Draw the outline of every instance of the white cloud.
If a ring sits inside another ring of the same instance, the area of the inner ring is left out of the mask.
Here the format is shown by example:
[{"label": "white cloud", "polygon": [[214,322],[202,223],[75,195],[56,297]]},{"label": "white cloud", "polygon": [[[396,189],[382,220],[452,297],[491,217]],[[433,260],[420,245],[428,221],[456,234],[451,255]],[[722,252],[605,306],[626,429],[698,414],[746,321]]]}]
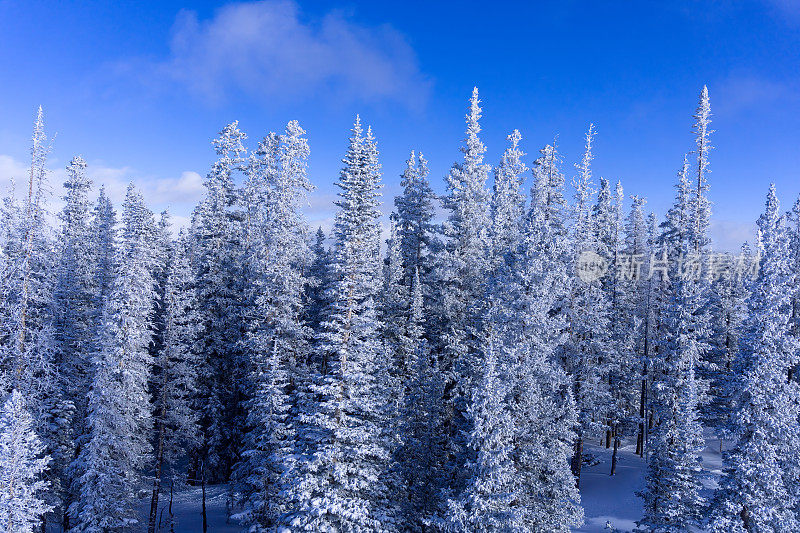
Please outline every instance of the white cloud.
[{"label": "white cloud", "polygon": [[203,178],[199,173],[192,171],[184,171],[178,179],[158,179],[151,186],[153,194],[163,202],[169,203],[174,202],[193,202],[199,200],[205,190],[203,183]]},{"label": "white cloud", "polygon": [[17,160],[11,156],[0,154],[0,188],[3,194],[11,187],[12,180],[16,182],[16,187],[19,188],[21,182],[23,182],[29,172],[27,165]]},{"label": "white cloud", "polygon": [[193,92],[212,101],[222,99],[234,91],[260,98],[293,99],[316,96],[322,91],[366,99],[390,99],[414,107],[421,105],[427,93],[428,82],[420,72],[414,52],[402,34],[387,25],[372,27],[357,23],[339,12],[330,12],[318,19],[307,19],[293,0],[268,0],[257,2],[231,4],[222,8],[209,20],[200,20],[194,11],[181,11],[174,26],[170,58],[156,67],[157,74],[183,83]]},{"label": "white cloud", "polygon": [[715,250],[736,253],[740,253],[743,242],[748,242],[751,246],[754,245],[756,237],[755,224],[729,220],[712,220],[709,232]]},{"label": "white cloud", "polygon": [[[128,185],[132,182],[140,191],[151,209],[158,211],[168,207],[172,217],[173,227],[178,230],[189,226],[191,209],[202,197],[204,191],[203,178],[195,171],[185,171],[177,178],[158,178],[144,175],[130,167],[111,167],[99,162],[89,162],[87,166],[87,176],[93,181],[93,190],[92,199],[96,198],[99,188],[103,186],[108,197],[118,208],[124,199]],[[12,178],[16,183],[15,188],[18,198],[25,186],[29,170],[26,164],[9,155],[0,154],[0,195],[5,195],[11,186]],[[49,170],[48,182],[51,195],[48,203],[51,214],[57,213],[63,206],[62,198],[64,194],[63,183],[66,177],[66,170],[60,166]]]}]

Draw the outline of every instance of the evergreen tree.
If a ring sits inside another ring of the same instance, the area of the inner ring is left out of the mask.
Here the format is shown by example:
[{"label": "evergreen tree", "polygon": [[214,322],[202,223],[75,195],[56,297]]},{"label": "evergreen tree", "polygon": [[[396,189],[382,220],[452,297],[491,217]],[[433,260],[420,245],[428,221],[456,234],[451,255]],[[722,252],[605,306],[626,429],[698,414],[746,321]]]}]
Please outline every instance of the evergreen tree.
[{"label": "evergreen tree", "polygon": [[525,205],[525,197],[521,191],[523,179],[522,174],[528,170],[521,159],[524,155],[519,146],[521,135],[518,130],[514,130],[508,137],[510,145],[504,153],[499,164],[495,170],[494,185],[491,203],[491,235],[494,260],[498,262],[503,260],[503,254],[514,252],[513,245],[519,242],[519,238]]},{"label": "evergreen tree", "polygon": [[7,398],[0,414],[0,527],[4,531],[16,533],[32,533],[38,529],[43,520],[43,515],[53,509],[44,501],[45,491],[49,489],[49,484],[43,480],[43,475],[50,460],[49,456],[44,455],[45,447],[35,433],[32,418],[26,409],[22,395],[15,389]]},{"label": "evergreen tree", "polygon": [[89,388],[89,374],[94,330],[95,304],[93,297],[94,289],[94,266],[91,255],[85,253],[86,244],[92,241],[90,222],[90,205],[88,194],[91,188],[91,181],[85,176],[86,162],[78,155],[67,166],[65,205],[59,217],[62,224],[57,243],[58,260],[52,306],[54,327],[55,357],[54,365],[58,370],[60,379],[58,399],[53,399],[49,416],[55,444],[50,451],[53,460],[51,482],[53,492],[59,495],[61,511],[69,507],[70,499],[69,489],[73,481],[69,477],[68,466],[74,459],[75,449],[74,438],[82,434],[82,423],[86,415],[86,394]]},{"label": "evergreen tree", "polygon": [[152,243],[156,235],[155,223],[141,196],[133,187],[129,185],[122,213],[122,241],[117,260],[117,272],[109,296],[104,304],[96,351],[93,355],[93,375],[88,397],[87,427],[89,432],[88,441],[78,456],[76,467],[80,473],[77,493],[81,496],[69,507],[73,521],[72,532],[97,532],[125,528],[139,523],[135,505],[141,470],[150,457],[151,406],[148,391],[148,382],[151,363],[148,349],[152,336],[151,312],[155,296]]},{"label": "evergreen tree", "polygon": [[331,310],[318,340],[322,357],[322,371],[313,376],[310,391],[314,399],[300,418],[303,425],[299,441],[306,446],[294,472],[287,477],[291,511],[283,520],[284,527],[296,531],[351,531],[392,530],[395,512],[387,498],[387,477],[391,440],[387,434],[391,426],[388,416],[388,361],[384,360],[380,340],[381,324],[377,316],[378,299],[381,287],[379,210],[380,169],[377,148],[370,129],[365,135],[357,117],[338,184],[341,189],[334,229],[333,268],[331,290]]},{"label": "evergreen tree", "polygon": [[702,427],[698,419],[698,408],[702,393],[702,385],[696,374],[700,362],[707,349],[708,317],[703,301],[703,282],[692,261],[692,253],[697,259],[696,211],[693,207],[685,158],[679,176],[676,201],[668,213],[660,239],[662,255],[672,261],[666,278],[658,286],[659,341],[653,361],[653,389],[650,403],[655,424],[650,437],[646,489],[641,495],[644,500],[644,517],[637,523],[642,531],[684,531],[699,520],[704,504],[699,455],[704,446]]},{"label": "evergreen tree", "polygon": [[422,288],[418,272],[412,280],[412,290],[408,332],[410,356],[400,409],[400,433],[403,440],[396,453],[403,489],[400,496],[403,505],[401,519],[405,530],[417,532],[423,531],[440,519],[442,482],[441,472],[446,460],[444,436],[442,432],[442,414],[443,382],[438,372],[437,362],[423,336],[425,317]]},{"label": "evergreen tree", "polygon": [[403,284],[403,268],[401,250],[401,244],[397,231],[396,216],[390,222],[390,237],[387,241],[387,255],[384,265],[384,276],[383,299],[381,311],[381,320],[383,324],[383,338],[390,355],[392,375],[395,381],[394,387],[400,392],[402,383],[406,382],[409,362],[413,349],[411,340],[408,335],[410,303],[409,299],[411,295],[408,287]]},{"label": "evergreen tree", "polygon": [[513,448],[515,434],[512,416],[507,402],[508,391],[497,361],[495,341],[490,332],[485,353],[482,376],[473,391],[469,411],[472,423],[468,444],[475,459],[466,465],[469,475],[466,488],[459,498],[448,503],[448,529],[454,531],[492,532],[497,531],[521,531],[521,521],[515,495]]},{"label": "evergreen tree", "polygon": [[[53,271],[52,243],[47,221],[48,171],[46,163],[50,147],[44,131],[43,114],[40,106],[34,126],[31,150],[31,165],[21,207],[12,198],[6,202],[7,232],[2,246],[8,275],[1,280],[4,305],[0,352],[0,381],[6,394],[15,388],[24,396],[28,410],[38,424],[44,422],[51,407],[51,400],[57,393],[53,363],[53,332],[50,318],[53,284]],[[50,436],[45,427],[37,427],[48,446]]]},{"label": "evergreen tree", "polygon": [[[237,483],[237,498],[244,510],[236,516],[254,530],[271,529],[286,510],[280,498],[280,479],[288,465],[293,428],[289,412],[298,366],[306,364],[307,352],[305,341],[308,336],[302,317],[303,292],[305,281],[303,274],[308,262],[307,226],[300,210],[305,194],[312,187],[306,176],[309,151],[305,133],[296,120],[287,124],[276,151],[260,150],[264,157],[277,156],[276,172],[268,172],[264,177],[266,188],[264,211],[257,214],[255,240],[252,245],[257,263],[253,268],[256,278],[255,316],[249,334],[247,349],[250,358],[252,397],[247,404],[247,432],[244,437],[242,459],[233,472]],[[268,160],[262,167],[268,169],[273,166]],[[262,147],[269,144],[268,138]]]},{"label": "evergreen tree", "polygon": [[421,280],[426,285],[432,268],[433,256],[440,247],[435,235],[436,228],[433,223],[435,212],[435,195],[429,183],[427,162],[422,153],[416,154],[412,151],[401,178],[402,194],[394,200],[397,213],[397,230],[404,271],[403,276],[403,284],[409,288],[418,269]]},{"label": "evergreen tree", "polygon": [[652,335],[655,318],[651,301],[657,280],[650,275],[649,267],[654,251],[653,235],[650,228],[655,224],[652,220],[648,222],[644,212],[645,199],[638,196],[632,196],[632,205],[626,221],[623,250],[626,260],[618,269],[621,298],[617,319],[629,339],[628,366],[628,383],[624,381],[624,371],[619,374],[623,379],[619,384],[617,397],[623,405],[628,404],[629,417],[628,422],[637,424],[636,454],[644,456],[645,430],[652,354],[654,345]]},{"label": "evergreen tree", "polygon": [[[330,253],[325,244],[326,235],[320,226],[313,237],[313,241],[309,247],[311,258],[305,277],[306,283],[304,295],[304,320],[311,335],[313,335],[321,330],[321,325],[325,318],[331,303],[329,297],[330,293],[331,273],[330,265],[331,261]],[[312,345],[306,367],[320,369],[320,360],[316,356],[314,348]]]},{"label": "evergreen tree", "polygon": [[765,213],[758,220],[762,251],[759,273],[749,300],[749,316],[746,323],[742,354],[736,369],[734,407],[730,430],[736,444],[724,457],[725,474],[716,493],[710,521],[711,532],[792,531],[800,528],[797,505],[800,489],[798,482],[799,463],[797,454],[800,437],[797,422],[800,411],[800,394],[797,383],[790,379],[791,371],[798,363],[798,340],[790,334],[791,292],[796,283],[795,274],[788,250],[789,243],[784,218],[780,214],[775,188],[771,185],[767,198]]},{"label": "evergreen tree", "polygon": [[155,436],[155,453],[154,482],[148,528],[151,533],[155,530],[158,501],[166,464],[172,471],[167,473],[172,475],[183,457],[193,455],[200,443],[198,423],[199,414],[194,400],[197,393],[198,372],[201,366],[196,349],[198,327],[196,301],[192,269],[189,256],[191,244],[183,230],[170,252],[165,269],[166,276],[162,298],[163,314],[163,329],[160,345],[153,364],[153,405]]},{"label": "evergreen tree", "polygon": [[453,165],[447,177],[447,195],[442,199],[444,208],[450,213],[442,228],[446,244],[437,256],[434,282],[438,288],[438,296],[432,307],[437,319],[434,350],[441,355],[441,371],[446,375],[445,394],[447,432],[451,448],[447,476],[450,487],[458,494],[466,481],[462,466],[467,462],[469,451],[464,438],[469,434],[468,406],[480,356],[481,318],[485,312],[486,277],[490,267],[489,259],[490,245],[489,195],[484,186],[491,167],[483,162],[486,149],[479,138],[481,110],[477,87],[472,92],[469,111],[466,117],[467,129],[462,151],[464,160]]},{"label": "evergreen tree", "polygon": [[247,136],[238,129],[238,122],[233,122],[225,127],[213,142],[218,158],[205,179],[206,196],[195,209],[193,221],[198,305],[203,343],[200,349],[206,360],[203,365],[208,369],[200,383],[200,393],[205,399],[201,421],[203,447],[200,459],[203,463],[203,474],[210,481],[225,480],[236,457],[240,441],[239,431],[243,424],[241,408],[244,400],[245,364],[240,340],[245,322],[241,320],[242,310],[243,227],[245,216],[241,208],[240,193],[235,187],[234,173],[242,168],[245,155],[244,141]]},{"label": "evergreen tree", "polygon": [[[506,358],[503,363],[510,386],[510,404],[515,430],[513,453],[515,473],[514,478],[522,531],[566,531],[581,524],[583,515],[578,490],[570,469],[571,451],[576,438],[577,413],[572,395],[572,383],[556,359],[556,348],[563,343],[567,315],[558,309],[563,305],[569,278],[565,266],[566,241],[561,212],[555,202],[562,196],[563,178],[559,180],[555,152],[548,146],[534,169],[536,179],[531,210],[524,224],[520,242],[512,248],[519,250],[514,259],[494,284],[496,297],[491,325],[503,342]],[[547,198],[554,201],[548,205]]]},{"label": "evergreen tree", "polygon": [[[583,460],[583,447],[585,438],[598,434],[603,428],[602,422],[609,412],[611,400],[607,377],[612,362],[616,356],[609,338],[609,302],[603,290],[601,279],[581,278],[572,275],[567,317],[569,333],[562,348],[562,356],[566,370],[573,383],[573,394],[578,412],[578,431],[575,442],[572,466],[573,472],[579,483]],[[594,129],[591,124],[586,136],[585,152],[580,164],[576,165],[578,175],[575,181],[575,200],[572,238],[573,264],[578,265],[583,254],[592,253],[607,257],[608,251],[596,237],[597,222],[590,204],[593,191],[591,166]]]}]

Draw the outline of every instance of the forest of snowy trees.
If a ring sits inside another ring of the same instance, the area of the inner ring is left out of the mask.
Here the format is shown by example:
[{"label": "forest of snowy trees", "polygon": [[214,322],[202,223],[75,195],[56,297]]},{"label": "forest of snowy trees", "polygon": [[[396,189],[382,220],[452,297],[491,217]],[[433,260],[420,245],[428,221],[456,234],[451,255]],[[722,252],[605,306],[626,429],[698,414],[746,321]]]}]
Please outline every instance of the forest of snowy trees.
[{"label": "forest of snowy trees", "polygon": [[[585,153],[573,170],[565,167],[555,142],[527,157],[521,133],[514,129],[496,166],[485,162],[478,89],[470,98],[461,158],[448,171],[444,196],[433,193],[425,156],[411,151],[391,216],[389,240],[381,242],[382,173],[376,134],[356,117],[342,162],[335,220],[330,234],[310,228],[303,215],[309,183],[307,134],[296,120],[252,146],[234,121],[212,143],[217,155],[188,229],[175,232],[167,212],[155,216],[133,184],[119,209],[87,177],[87,163],[78,155],[68,165],[61,213],[48,211],[48,141],[40,108],[33,130],[30,171],[2,201],[0,233],[0,531],[100,533],[156,530],[156,510],[178,487],[226,484],[230,520],[250,532],[567,532],[584,522],[579,489],[588,441],[614,450],[609,473],[615,475],[618,448],[633,443],[647,470],[639,532],[800,532],[800,311],[800,202],[781,209],[774,186],[768,189],[756,240],[735,253],[716,252],[709,237],[711,118],[708,90],[702,88],[686,157],[676,153],[675,197],[665,217],[647,212],[645,198],[624,195],[621,184],[592,176],[594,127],[585,136]],[[713,495],[704,489],[700,455],[710,434],[725,441],[724,472]]]}]

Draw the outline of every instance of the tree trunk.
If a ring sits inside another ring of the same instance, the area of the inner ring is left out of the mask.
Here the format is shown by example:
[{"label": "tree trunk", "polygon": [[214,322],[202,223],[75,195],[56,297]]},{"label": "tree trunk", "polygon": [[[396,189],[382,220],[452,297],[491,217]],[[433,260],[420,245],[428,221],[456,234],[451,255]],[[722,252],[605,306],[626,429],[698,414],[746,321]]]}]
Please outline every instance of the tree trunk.
[{"label": "tree trunk", "polygon": [[582,435],[577,437],[575,444],[574,455],[572,461],[572,471],[575,478],[577,488],[580,486],[580,478],[582,463],[583,439]]},{"label": "tree trunk", "polygon": [[148,533],[155,533],[156,522],[163,464],[165,432],[165,426],[164,422],[166,414],[166,392],[167,388],[166,379],[166,372],[162,368],[161,389],[161,404],[159,409],[158,418],[156,422],[157,440],[156,460],[154,476],[153,489],[151,500],[150,513],[148,527]]},{"label": "tree trunk", "polygon": [[158,439],[155,469],[151,502],[148,529],[148,533],[154,533],[155,531],[161,480],[163,460],[164,444],[164,433],[163,422],[158,421]]},{"label": "tree trunk", "polygon": [[202,515],[203,533],[207,533],[208,528],[206,508],[206,486],[204,462],[201,462],[201,475],[202,497]]},{"label": "tree trunk", "polygon": [[636,453],[641,457],[644,453],[645,416],[646,406],[647,389],[646,364],[643,373],[644,377],[641,381],[640,403],[639,416],[640,416],[639,431],[637,437]]},{"label": "tree trunk", "polygon": [[174,481],[175,480],[171,480],[170,487],[170,496],[168,510],[169,517],[170,523],[170,533],[174,533],[174,526],[175,524],[173,510],[172,506],[173,506]]},{"label": "tree trunk", "polygon": [[68,508],[70,502],[65,496],[63,507],[62,526],[62,530],[67,533],[70,529],[70,524]]},{"label": "tree trunk", "polygon": [[611,464],[611,470],[610,474],[611,476],[615,475],[618,459],[618,449],[620,444],[620,440],[619,436],[615,435]]}]

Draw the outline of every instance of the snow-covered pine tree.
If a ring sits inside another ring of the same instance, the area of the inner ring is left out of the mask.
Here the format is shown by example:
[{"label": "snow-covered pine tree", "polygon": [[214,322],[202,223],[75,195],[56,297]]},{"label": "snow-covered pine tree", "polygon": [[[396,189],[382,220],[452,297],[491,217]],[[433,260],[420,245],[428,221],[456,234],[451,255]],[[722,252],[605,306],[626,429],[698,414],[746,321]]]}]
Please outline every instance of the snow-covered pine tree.
[{"label": "snow-covered pine tree", "polygon": [[[293,444],[293,429],[289,411],[292,406],[291,393],[297,387],[298,367],[306,364],[308,332],[303,321],[303,293],[305,282],[303,274],[309,261],[307,224],[301,211],[301,203],[312,186],[307,178],[307,162],[309,150],[304,131],[297,121],[290,121],[275,150],[259,150],[258,154],[266,158],[277,157],[275,162],[264,161],[262,167],[268,171],[263,177],[266,187],[262,213],[256,213],[256,231],[251,246],[256,264],[251,268],[257,276],[255,283],[255,312],[247,339],[252,397],[247,404],[247,431],[244,436],[242,458],[234,470],[236,498],[242,510],[236,517],[255,531],[270,530],[287,510],[281,499],[281,477],[287,469]],[[270,146],[269,136],[261,147]]]},{"label": "snow-covered pine tree", "polygon": [[93,212],[93,216],[90,226],[91,237],[89,254],[93,265],[93,295],[94,323],[95,329],[93,337],[96,338],[99,325],[103,302],[110,294],[116,272],[116,252],[115,247],[117,236],[116,226],[117,222],[114,208],[102,185]]},{"label": "snow-covered pine tree", "polygon": [[92,359],[93,375],[88,397],[88,413],[87,417],[88,441],[78,456],[75,466],[81,474],[77,481],[79,498],[71,504],[72,531],[83,533],[122,529],[138,523],[138,513],[136,509],[136,492],[139,488],[141,470],[151,456],[150,429],[152,420],[148,383],[151,364],[148,348],[152,337],[151,313],[155,296],[152,243],[156,237],[156,225],[140,194],[130,185],[123,204],[122,223],[122,239],[116,262],[117,270],[110,294],[104,303],[96,350]]},{"label": "snow-covered pine tree", "polygon": [[[3,387],[3,393],[9,393],[15,388],[23,395],[28,410],[38,424],[43,425],[51,405],[49,401],[57,391],[53,365],[53,334],[51,320],[51,307],[54,276],[51,235],[47,222],[47,200],[49,193],[47,159],[50,148],[44,129],[42,110],[40,106],[34,125],[31,149],[31,164],[21,207],[12,197],[6,203],[7,223],[5,241],[2,245],[7,275],[1,280],[4,305],[0,351],[0,383]],[[48,446],[49,434],[44,427],[36,427]]]},{"label": "snow-covered pine tree", "polygon": [[213,143],[218,157],[205,179],[206,196],[195,209],[192,228],[195,241],[196,272],[198,305],[203,343],[200,349],[206,360],[208,371],[199,384],[201,396],[205,398],[201,425],[204,446],[198,461],[202,461],[206,481],[227,480],[241,441],[238,431],[242,428],[244,415],[241,411],[246,366],[239,341],[245,321],[241,320],[242,289],[241,284],[246,281],[241,274],[243,266],[243,229],[245,218],[233,176],[243,165],[246,151],[243,142],[247,136],[238,129],[238,121],[225,126]]},{"label": "snow-covered pine tree", "polygon": [[623,296],[621,273],[622,265],[620,260],[623,244],[621,239],[622,225],[622,205],[624,198],[622,186],[619,181],[613,192],[609,180],[601,177],[596,203],[593,208],[595,238],[608,261],[608,270],[600,281],[608,306],[609,331],[607,340],[609,347],[605,356],[608,360],[607,367],[607,383],[611,401],[608,412],[605,445],[609,447],[613,439],[615,452],[612,461],[615,465],[617,451],[635,403],[633,392],[635,384],[631,381],[636,365],[631,348],[633,322],[626,320],[630,318],[622,312]]},{"label": "snow-covered pine tree", "polygon": [[[410,357],[414,348],[411,340],[408,335],[411,289],[402,284],[404,271],[402,261],[401,242],[397,231],[396,216],[392,215],[390,222],[390,237],[387,241],[387,251],[384,263],[384,284],[382,293],[381,312],[380,317],[383,324],[383,331],[382,336],[391,361],[390,371],[393,379],[393,386],[398,394],[402,392],[402,386],[407,380]],[[395,393],[395,401],[401,401],[401,397]]]},{"label": "snow-covered pine tree", "polygon": [[54,330],[55,352],[54,366],[58,369],[60,391],[50,402],[49,423],[53,432],[53,446],[49,451],[52,458],[51,491],[59,496],[59,511],[64,518],[70,502],[69,488],[73,481],[69,477],[68,467],[73,460],[76,449],[73,440],[81,435],[86,413],[86,397],[89,387],[90,360],[94,338],[94,267],[91,255],[85,253],[85,247],[92,239],[90,220],[91,205],[88,196],[92,182],[86,175],[86,162],[78,155],[67,165],[67,181],[63,184],[66,191],[64,198],[65,205],[60,214],[61,226],[56,246],[58,256],[52,306]]},{"label": "snow-covered pine tree", "polygon": [[400,433],[402,442],[395,454],[402,482],[401,511],[402,531],[423,532],[440,519],[442,482],[441,472],[446,460],[446,437],[442,432],[442,414],[443,382],[438,372],[437,363],[424,339],[425,321],[424,299],[419,274],[415,273],[412,283],[411,302],[407,332],[410,351],[407,376],[403,386],[402,402],[400,408]]},{"label": "snow-covered pine tree", "polygon": [[521,227],[525,205],[525,197],[521,190],[527,168],[522,161],[524,154],[519,147],[519,143],[522,137],[517,129],[507,136],[509,146],[502,155],[500,163],[495,170],[493,193],[491,200],[491,233],[493,261],[495,262],[495,269],[500,268],[500,262],[505,260],[504,254],[512,254],[516,252],[514,246],[519,243]]},{"label": "snow-covered pine tree", "polygon": [[[54,359],[56,344],[53,337],[52,303],[56,263],[51,229],[48,224],[47,202],[50,192],[48,181],[49,171],[46,166],[50,145],[44,131],[43,114],[40,106],[34,125],[31,149],[31,163],[20,205],[12,192],[5,202],[2,249],[4,270],[0,284],[0,381],[0,395],[5,395],[16,389],[24,396],[26,405],[36,425],[35,429],[49,452],[70,452],[61,445],[70,442],[70,436],[64,434],[71,415],[71,406],[62,402]],[[56,506],[61,495],[61,485],[57,483],[55,490],[47,492],[47,503],[52,507]],[[59,482],[61,468],[47,472],[48,481]],[[65,461],[59,461],[58,467],[62,467]]]},{"label": "snow-covered pine tree", "polygon": [[[416,154],[412,151],[401,178],[402,194],[394,199],[397,214],[398,236],[400,242],[404,272],[403,283],[409,289],[417,270],[424,286],[428,282],[433,264],[433,255],[438,251],[440,244],[436,238],[436,229],[433,224],[436,197],[429,183],[427,162],[422,153]],[[428,290],[424,290],[423,295],[429,299]]]},{"label": "snow-covered pine tree", "polygon": [[[698,419],[699,392],[695,375],[695,369],[701,353],[692,329],[695,323],[690,315],[689,306],[676,303],[676,307],[665,318],[666,326],[672,334],[669,341],[662,345],[663,353],[659,353],[655,371],[657,377],[653,387],[653,415],[656,421],[648,443],[648,465],[645,490],[642,494],[644,501],[644,517],[638,522],[638,531],[657,532],[683,532],[699,520],[705,501],[701,494],[702,487],[700,461],[700,453],[704,446],[702,427]],[[678,288],[679,294],[687,294],[690,290]],[[683,296],[682,300],[687,301],[689,296]]]},{"label": "snow-covered pine tree", "polygon": [[[153,365],[153,409],[155,436],[151,441],[155,442],[153,488],[148,529],[150,533],[155,531],[159,496],[163,477],[173,478],[178,461],[195,453],[200,443],[198,423],[199,415],[195,400],[199,372],[201,367],[199,355],[196,351],[198,327],[196,300],[192,266],[190,262],[190,239],[182,230],[177,241],[169,247],[169,255],[163,270],[165,275],[163,291],[161,295],[162,328],[159,345]],[[165,472],[165,466],[171,470]]]},{"label": "snow-covered pine tree", "polygon": [[710,151],[713,147],[710,143],[710,135],[714,131],[710,129],[711,117],[710,101],[707,86],[704,85],[700,94],[698,107],[694,116],[695,121],[694,128],[697,160],[696,161],[696,181],[691,202],[691,207],[693,222],[689,230],[691,234],[690,240],[692,250],[698,253],[703,252],[710,242],[708,235],[708,230],[710,222],[711,206],[707,197],[708,187],[708,173],[710,173],[708,156]]},{"label": "snow-covered pine tree", "polygon": [[93,375],[92,358],[97,349],[97,342],[102,328],[104,303],[109,296],[116,273],[116,213],[102,186],[101,186],[90,224],[87,255],[91,264],[92,273],[91,290],[89,345],[86,349],[85,387],[80,398],[76,397],[84,415],[55,411],[51,418],[55,434],[62,436],[64,440],[58,442],[59,453],[53,452],[54,461],[59,461],[61,457],[70,458],[72,463],[67,466],[62,507],[68,512],[62,512],[62,530],[70,531],[70,519],[69,506],[80,498],[80,485],[78,481],[81,471],[75,458],[78,456],[90,437],[87,427],[87,405],[90,382]]},{"label": "snow-covered pine tree", "polygon": [[687,162],[685,158],[680,172],[675,203],[669,210],[660,239],[661,252],[670,260],[668,279],[659,280],[656,297],[659,342],[652,363],[652,394],[650,400],[654,425],[648,440],[648,465],[645,490],[640,494],[644,500],[644,517],[637,522],[640,531],[663,532],[684,531],[699,520],[703,507],[700,456],[704,443],[698,408],[702,393],[702,384],[696,373],[702,357],[707,349],[708,323],[707,311],[702,304],[704,285],[703,279],[693,267],[692,254],[699,260],[698,243],[703,237],[697,234],[695,202],[689,183]]},{"label": "snow-covered pine tree", "polygon": [[508,405],[508,382],[502,370],[498,367],[497,342],[493,331],[488,334],[482,362],[482,373],[473,389],[468,413],[472,421],[468,441],[472,460],[465,465],[468,475],[465,489],[457,498],[449,501],[446,529],[453,532],[470,531],[478,532],[513,531],[522,531],[522,516],[517,501],[513,452],[515,435],[514,421]]},{"label": "snow-covered pine tree", "polygon": [[46,513],[53,509],[45,501],[46,491],[51,487],[43,478],[51,457],[44,455],[45,447],[36,434],[32,417],[26,409],[24,399],[18,391],[14,390],[6,399],[0,413],[0,528],[4,531],[16,533],[31,533],[38,531]]},{"label": "snow-covered pine tree", "polygon": [[[791,260],[796,272],[800,272],[800,197],[798,197],[791,210],[788,214],[790,239],[789,244],[790,248]],[[792,312],[791,316],[792,332],[795,337],[800,339],[800,288],[795,288],[792,295]],[[793,372],[793,376],[800,377],[796,369]]]},{"label": "snow-covered pine tree", "polygon": [[715,428],[722,442],[726,437],[728,421],[733,410],[732,397],[734,390],[732,386],[734,368],[739,355],[747,304],[748,290],[751,280],[744,274],[736,271],[738,261],[748,258],[747,248],[743,246],[740,257],[736,258],[731,254],[719,254],[715,256],[713,268],[720,269],[717,279],[711,280],[709,300],[712,333],[710,337],[710,351],[714,353],[708,357],[714,364],[710,373],[710,389],[713,394],[703,409],[703,418]]},{"label": "snow-covered pine tree", "polygon": [[442,198],[443,206],[450,213],[442,228],[446,243],[436,258],[436,266],[433,281],[438,288],[436,300],[431,309],[437,316],[436,333],[430,337],[436,344],[433,348],[440,358],[440,367],[446,378],[445,390],[446,430],[451,446],[448,483],[457,495],[466,481],[463,469],[469,451],[464,440],[469,433],[469,417],[467,411],[481,350],[481,321],[486,303],[486,276],[490,269],[490,197],[485,185],[491,167],[484,163],[485,147],[479,138],[481,111],[478,89],[474,87],[466,120],[466,137],[462,147],[463,161],[454,164],[446,178],[447,194]]},{"label": "snow-covered pine tree", "polygon": [[[321,330],[321,325],[325,318],[330,306],[329,291],[331,279],[330,254],[325,244],[326,236],[321,226],[318,228],[309,247],[311,258],[305,277],[306,283],[304,295],[304,321],[308,328],[310,335],[314,335]],[[306,367],[320,369],[320,360],[316,356],[314,347],[312,345],[306,365]]]},{"label": "snow-covered pine tree", "polygon": [[92,257],[83,252],[87,243],[91,241],[90,213],[91,207],[88,197],[91,187],[91,181],[86,175],[86,162],[78,155],[67,165],[67,181],[63,184],[66,191],[64,198],[65,205],[60,214],[61,229],[58,235],[57,251],[59,255],[53,299],[54,315],[54,335],[56,343],[56,361],[67,401],[82,405],[87,388],[87,372],[90,346],[93,303],[92,294],[94,285]]},{"label": "snow-covered pine tree", "polygon": [[501,376],[508,388],[507,402],[513,425],[513,494],[514,531],[566,531],[581,524],[583,516],[577,487],[570,469],[571,450],[575,440],[576,412],[571,392],[571,381],[555,360],[554,349],[563,342],[566,315],[559,311],[568,281],[565,259],[567,251],[561,206],[556,205],[557,198],[563,198],[563,177],[559,180],[557,158],[552,148],[546,148],[534,169],[535,176],[533,205],[522,225],[522,230],[503,253],[507,259],[494,274],[491,283],[492,307],[483,331],[495,336]]},{"label": "snow-covered pine tree", "polygon": [[648,222],[644,212],[645,198],[633,195],[631,199],[632,203],[625,225],[623,249],[625,260],[619,266],[621,301],[617,318],[630,340],[628,358],[633,367],[628,368],[628,392],[618,395],[629,403],[628,422],[637,425],[636,453],[643,456],[644,452],[645,425],[645,416],[647,411],[650,362],[652,350],[653,309],[650,303],[655,280],[647,274],[653,250]]},{"label": "snow-covered pine tree", "polygon": [[[565,179],[560,169],[561,160],[554,142],[540,150],[540,157],[534,162],[533,173],[534,180],[531,190],[531,206],[526,216],[524,231],[526,257],[523,263],[529,268],[541,268],[555,276],[547,289],[552,291],[549,312],[554,316],[564,316],[568,307],[569,283],[569,267],[572,263],[572,251],[569,245],[567,225],[567,206],[565,198]],[[534,279],[523,282],[526,286],[533,284]],[[535,276],[532,271],[527,275]],[[529,287],[525,290],[533,290]]]},{"label": "snow-covered pine tree", "polygon": [[591,204],[591,198],[594,194],[591,169],[594,128],[591,124],[585,138],[586,142],[584,155],[580,163],[576,165],[578,175],[574,182],[575,194],[572,240],[572,275],[567,316],[569,333],[561,350],[564,367],[573,382],[573,394],[578,412],[578,432],[576,437],[572,465],[573,472],[579,484],[583,459],[583,445],[586,438],[600,434],[611,406],[611,398],[607,378],[611,364],[616,358],[609,334],[609,301],[603,289],[602,279],[582,279],[578,277],[576,267],[582,254],[594,253],[607,258],[609,253],[604,244],[597,239],[597,225]]},{"label": "snow-covered pine tree", "polygon": [[370,129],[365,135],[358,117],[355,122],[338,184],[340,190],[335,219],[331,293],[331,310],[318,340],[323,369],[314,375],[309,389],[314,398],[300,418],[302,425],[299,438],[304,456],[296,462],[297,469],[287,476],[285,490],[290,499],[290,511],[283,521],[282,531],[359,531],[392,530],[396,519],[393,507],[386,499],[391,440],[387,434],[391,427],[388,411],[388,365],[380,341],[381,324],[376,314],[381,286],[379,209],[380,170],[377,148]]},{"label": "snow-covered pine tree", "polygon": [[765,212],[758,221],[761,244],[761,259],[759,272],[750,299],[741,356],[733,376],[735,380],[734,412],[732,416],[730,429],[735,445],[724,457],[724,476],[715,495],[710,521],[710,530],[715,532],[792,531],[800,529],[797,504],[800,487],[798,483],[800,432],[797,421],[800,416],[800,387],[790,377],[791,370],[798,364],[798,340],[790,334],[791,297],[796,275],[789,252],[789,241],[784,219],[779,212],[779,205],[773,184],[769,189]]}]

